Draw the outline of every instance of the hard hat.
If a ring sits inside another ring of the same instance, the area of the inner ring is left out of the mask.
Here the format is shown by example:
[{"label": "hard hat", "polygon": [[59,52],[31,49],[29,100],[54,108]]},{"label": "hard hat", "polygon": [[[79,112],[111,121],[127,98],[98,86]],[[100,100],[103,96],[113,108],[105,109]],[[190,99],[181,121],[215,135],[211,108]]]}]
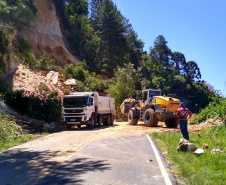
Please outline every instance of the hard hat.
[{"label": "hard hat", "polygon": [[181,107],[185,107],[185,106],[184,102],[181,102],[180,105]]}]

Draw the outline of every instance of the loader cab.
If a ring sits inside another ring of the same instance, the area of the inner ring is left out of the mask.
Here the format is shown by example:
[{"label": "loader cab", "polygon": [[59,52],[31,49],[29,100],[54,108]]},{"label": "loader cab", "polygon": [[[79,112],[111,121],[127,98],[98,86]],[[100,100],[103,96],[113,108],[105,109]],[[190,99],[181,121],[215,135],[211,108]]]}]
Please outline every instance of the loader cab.
[{"label": "loader cab", "polygon": [[147,90],[142,90],[142,98],[143,102],[144,102],[153,98],[153,96],[161,96],[161,91],[160,90],[150,89],[145,89]]}]

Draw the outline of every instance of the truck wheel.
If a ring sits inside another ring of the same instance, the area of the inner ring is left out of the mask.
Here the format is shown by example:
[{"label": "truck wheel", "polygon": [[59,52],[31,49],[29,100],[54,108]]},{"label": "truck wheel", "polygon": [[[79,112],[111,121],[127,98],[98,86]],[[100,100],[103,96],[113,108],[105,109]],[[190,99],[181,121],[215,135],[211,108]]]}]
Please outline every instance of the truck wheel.
[{"label": "truck wheel", "polygon": [[107,125],[110,126],[111,122],[111,116],[109,115],[107,115]]},{"label": "truck wheel", "polygon": [[98,124],[99,128],[103,123],[103,120],[102,115],[98,115]]},{"label": "truck wheel", "polygon": [[154,114],[154,110],[150,108],[146,110],[144,114],[144,123],[146,127],[153,127],[157,126],[158,122],[158,120],[156,116]]},{"label": "truck wheel", "polygon": [[67,129],[71,129],[71,125],[69,124],[67,124]]},{"label": "truck wheel", "polygon": [[133,112],[131,109],[128,114],[128,121],[129,125],[137,125],[138,121],[138,119],[134,119]]},{"label": "truck wheel", "polygon": [[107,125],[107,121],[108,119],[106,118],[109,118],[105,115],[103,116],[102,114],[103,125],[107,126],[105,125]]},{"label": "truck wheel", "polygon": [[90,124],[88,124],[88,126],[91,130],[93,128],[95,120],[95,115],[92,115],[90,120]]},{"label": "truck wheel", "polygon": [[94,119],[94,126],[98,125],[97,124],[97,115],[95,114],[92,115]]},{"label": "truck wheel", "polygon": [[171,128],[177,128],[177,127],[179,124],[179,119],[177,118],[170,118],[166,120],[165,123],[166,127]]},{"label": "truck wheel", "polygon": [[114,115],[111,115],[110,118],[111,118],[110,125],[114,125]]}]

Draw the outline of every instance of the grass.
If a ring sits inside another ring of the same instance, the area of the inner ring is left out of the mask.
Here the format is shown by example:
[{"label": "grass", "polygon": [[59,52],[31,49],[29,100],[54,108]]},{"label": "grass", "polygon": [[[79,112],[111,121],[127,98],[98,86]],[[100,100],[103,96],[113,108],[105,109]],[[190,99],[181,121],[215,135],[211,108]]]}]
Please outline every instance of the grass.
[{"label": "grass", "polygon": [[17,125],[12,117],[8,115],[5,115],[0,112],[0,150],[4,150],[9,148],[31,140],[36,138],[38,137],[30,134],[29,134],[18,125]]},{"label": "grass", "polygon": [[3,150],[7,149],[11,147],[16,146],[20,144],[24,143],[37,138],[37,136],[32,135],[28,134],[24,134],[26,135],[23,135],[19,137],[13,139],[7,140],[1,140],[0,143],[0,151]]},{"label": "grass", "polygon": [[[211,184],[226,185],[226,126],[216,126],[208,130],[204,130],[200,133],[190,134],[190,139],[198,148],[202,148],[203,143],[208,144],[209,148],[205,149],[205,153],[198,156],[190,152],[181,152],[177,151],[178,144],[182,134],[172,133],[153,133],[152,136],[155,140],[157,144],[162,150],[167,152],[167,160],[172,164],[171,166],[174,174],[179,177],[179,179],[183,181],[187,184],[202,185],[213,185]],[[215,147],[217,147],[224,151],[213,154],[211,154],[211,150]]]}]

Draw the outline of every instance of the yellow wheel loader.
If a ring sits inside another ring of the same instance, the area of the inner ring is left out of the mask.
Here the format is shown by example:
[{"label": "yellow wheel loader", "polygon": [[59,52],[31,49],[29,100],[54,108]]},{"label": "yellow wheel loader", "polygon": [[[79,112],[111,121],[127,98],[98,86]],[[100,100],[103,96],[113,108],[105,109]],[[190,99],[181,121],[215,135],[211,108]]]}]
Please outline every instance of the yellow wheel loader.
[{"label": "yellow wheel loader", "polygon": [[149,127],[153,127],[157,126],[158,122],[158,121],[165,122],[165,125],[170,128],[175,128],[179,125],[179,120],[177,115],[178,107],[179,109],[180,100],[172,97],[165,96],[161,96],[161,92],[160,90],[152,89],[145,89],[147,90],[142,90],[142,100],[128,99],[124,100],[120,107],[121,109],[122,114],[128,114],[128,123],[131,125],[135,125],[137,124],[139,120],[144,122],[145,126]]}]

